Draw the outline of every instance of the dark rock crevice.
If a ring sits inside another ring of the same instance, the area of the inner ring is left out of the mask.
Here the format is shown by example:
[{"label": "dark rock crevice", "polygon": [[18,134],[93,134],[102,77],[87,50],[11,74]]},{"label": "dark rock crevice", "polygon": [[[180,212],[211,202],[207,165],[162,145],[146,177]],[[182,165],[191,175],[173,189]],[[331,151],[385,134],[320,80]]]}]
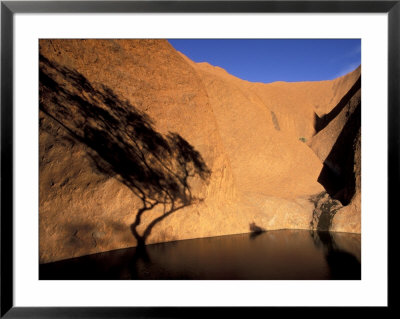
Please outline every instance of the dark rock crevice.
[{"label": "dark rock crevice", "polygon": [[331,197],[338,200],[344,205],[348,205],[355,194],[356,188],[356,174],[354,169],[355,161],[355,154],[357,138],[360,133],[361,123],[361,102],[359,102],[355,110],[349,118],[326,159],[323,164],[323,168],[318,178],[318,182],[322,184]]}]

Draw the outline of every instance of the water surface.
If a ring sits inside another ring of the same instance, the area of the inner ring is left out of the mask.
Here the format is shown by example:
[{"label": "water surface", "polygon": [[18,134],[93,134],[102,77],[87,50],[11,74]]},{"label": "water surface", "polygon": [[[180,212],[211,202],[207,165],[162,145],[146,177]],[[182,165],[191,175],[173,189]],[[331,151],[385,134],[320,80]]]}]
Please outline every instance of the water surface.
[{"label": "water surface", "polygon": [[357,280],[361,279],[361,236],[357,234],[321,232],[316,232],[304,230],[280,230],[255,233],[187,240],[160,244],[148,245],[145,251],[141,252],[135,248],[122,249],[45,264],[39,265],[39,279],[72,279],[76,280],[129,279],[161,280],[165,279],[226,280],[295,280],[348,279]]}]

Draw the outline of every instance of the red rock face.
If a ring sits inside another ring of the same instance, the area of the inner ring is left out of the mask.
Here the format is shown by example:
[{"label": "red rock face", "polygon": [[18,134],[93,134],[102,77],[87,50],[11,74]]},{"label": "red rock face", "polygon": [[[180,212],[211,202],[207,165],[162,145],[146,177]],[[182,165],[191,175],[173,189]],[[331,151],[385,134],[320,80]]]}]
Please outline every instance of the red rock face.
[{"label": "red rock face", "polygon": [[[234,77],[220,68],[201,63],[196,64],[178,52],[165,40],[40,40],[40,169],[40,262],[47,262],[115,249],[158,242],[249,232],[253,229],[318,228],[328,216],[330,229],[360,233],[360,148],[359,123],[353,114],[357,114],[360,90],[350,91],[360,75],[360,69],[333,81],[265,84],[247,82]],[[335,171],[338,166],[341,172],[337,178],[352,176],[332,191],[319,179],[323,170]],[[324,212],[324,202],[315,202],[315,196],[327,191],[322,197],[327,201],[338,201],[334,211]],[[341,133],[354,137],[350,145],[341,143]],[[344,154],[350,154],[352,163],[342,161]],[[322,129],[316,125],[316,119],[325,119]],[[339,108],[335,108],[347,94],[348,98]]]}]

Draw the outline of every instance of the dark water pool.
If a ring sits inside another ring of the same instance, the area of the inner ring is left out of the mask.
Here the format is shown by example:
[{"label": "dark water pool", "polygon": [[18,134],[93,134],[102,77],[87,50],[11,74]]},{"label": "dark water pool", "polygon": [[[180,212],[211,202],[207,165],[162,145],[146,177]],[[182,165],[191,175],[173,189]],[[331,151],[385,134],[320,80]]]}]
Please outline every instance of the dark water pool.
[{"label": "dark water pool", "polygon": [[188,240],[160,244],[148,245],[145,253],[140,253],[134,248],[124,249],[80,257],[53,263],[39,265],[39,279],[54,279],[61,280],[65,279],[88,280],[117,279],[162,279],[253,280],[257,279],[272,280],[350,279],[355,280],[361,279],[361,236],[356,234],[320,232],[312,232],[304,230],[280,230],[260,233],[245,234]]}]

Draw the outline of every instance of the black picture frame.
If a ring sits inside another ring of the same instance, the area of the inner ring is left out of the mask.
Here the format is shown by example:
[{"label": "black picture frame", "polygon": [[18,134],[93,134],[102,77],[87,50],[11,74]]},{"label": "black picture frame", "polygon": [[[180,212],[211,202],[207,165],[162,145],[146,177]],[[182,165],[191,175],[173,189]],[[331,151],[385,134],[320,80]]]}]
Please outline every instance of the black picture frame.
[{"label": "black picture frame", "polygon": [[[13,298],[13,102],[13,18],[15,13],[93,13],[146,12],[172,12],[176,13],[203,12],[207,13],[216,12],[274,12],[291,13],[295,12],[330,13],[388,13],[388,109],[388,213],[388,246],[390,252],[394,224],[392,216],[400,211],[397,196],[399,188],[399,161],[400,127],[398,123],[400,112],[400,0],[394,1],[1,1],[1,282],[1,317],[12,318],[132,318],[173,318],[178,317],[191,318],[198,317],[238,315],[246,318],[255,314],[268,315],[277,308],[253,307],[230,308],[154,307],[125,307],[121,308],[97,307],[66,307],[62,308],[42,307],[14,307]],[[291,307],[283,310],[299,316],[309,314],[310,309],[306,307]],[[385,311],[391,309],[393,296],[388,289],[388,307],[378,308]],[[346,308],[347,314],[359,314],[360,309]],[[329,315],[337,315],[338,308],[329,309]],[[392,262],[388,252],[388,266]],[[390,273],[387,287],[391,287]]]}]

